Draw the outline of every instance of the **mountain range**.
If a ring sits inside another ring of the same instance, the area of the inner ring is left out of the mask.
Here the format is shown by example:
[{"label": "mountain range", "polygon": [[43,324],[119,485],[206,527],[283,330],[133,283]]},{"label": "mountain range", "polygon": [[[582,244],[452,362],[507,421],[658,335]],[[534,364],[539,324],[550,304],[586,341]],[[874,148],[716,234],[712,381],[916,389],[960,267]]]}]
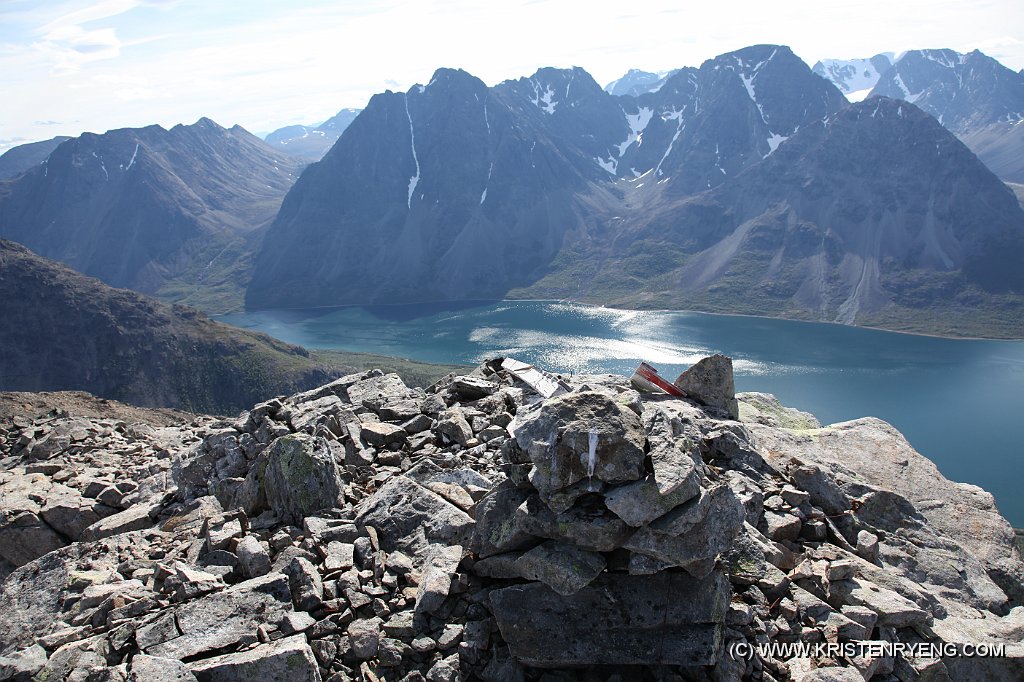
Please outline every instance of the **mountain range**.
[{"label": "mountain range", "polygon": [[[881,95],[908,101],[935,117],[939,122],[956,135],[1000,177],[1007,182],[1024,183],[1024,129],[1019,125],[1024,118],[1024,74],[1010,70],[996,60],[977,50],[964,54],[948,49],[910,50],[902,54],[888,67],[884,61],[889,55],[877,55],[869,60],[826,60],[815,65],[814,71],[831,80],[853,100],[849,87],[861,88],[860,94]],[[861,79],[853,86],[849,85],[856,76]]]},{"label": "mountain range", "polygon": [[286,154],[307,162],[319,161],[356,117],[362,109],[345,108],[323,123],[315,126],[293,125],[278,129],[265,136],[264,141]]},{"label": "mountain range", "polygon": [[613,97],[581,69],[549,69],[490,88],[464,71],[441,69],[426,86],[376,95],[321,163],[308,168],[289,193],[257,256],[246,302],[251,308],[511,297],[567,298],[602,304],[741,312],[954,333],[1021,334],[1023,282],[1014,272],[1024,250],[1024,215],[1012,192],[946,130],[914,105],[877,96],[851,106],[839,91],[783,46],[759,45],[720,56],[696,68],[682,68],[655,92]]},{"label": "mountain range", "polygon": [[[339,139],[321,161],[307,165],[238,128],[227,130],[206,119],[188,127],[125,129],[63,141],[45,161],[0,184],[0,234],[112,284],[218,311],[259,308],[514,297],[565,298],[603,304],[763,314],[954,334],[1021,335],[1021,282],[1016,273],[1024,217],[1012,191],[989,171],[1011,172],[1022,161],[1004,141],[1020,135],[1019,75],[979,53],[908,51],[883,71],[889,55],[845,62],[824,60],[811,69],[785,46],[758,44],[665,75],[633,71],[602,89],[584,69],[540,69],[532,76],[489,86],[463,70],[439,69],[428,84],[374,96],[364,110],[344,110],[317,129]],[[852,106],[842,92],[873,80],[874,96]],[[951,133],[973,144],[990,168],[980,163]],[[278,131],[279,145],[296,134]]]},{"label": "mountain range", "polygon": [[0,185],[0,236],[23,244],[46,257],[58,260],[116,287],[126,287],[173,301],[201,303],[212,310],[235,308],[248,276],[248,258],[298,174],[302,163],[276,151],[238,126],[226,129],[205,118],[190,126],[178,125],[167,131],[159,126],[114,130],[101,135],[88,134],[60,143],[41,164]]}]

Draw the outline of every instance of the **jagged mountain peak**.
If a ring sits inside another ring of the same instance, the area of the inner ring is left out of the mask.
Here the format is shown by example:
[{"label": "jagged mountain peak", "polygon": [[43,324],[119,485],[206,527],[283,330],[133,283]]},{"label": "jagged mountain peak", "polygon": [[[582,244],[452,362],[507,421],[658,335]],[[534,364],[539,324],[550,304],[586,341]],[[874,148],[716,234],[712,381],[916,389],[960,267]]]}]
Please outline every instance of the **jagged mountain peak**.
[{"label": "jagged mountain peak", "polygon": [[990,124],[1012,122],[1024,119],[1024,78],[977,49],[965,55],[949,49],[909,50],[901,56],[880,79],[871,94],[899,98],[915,104],[934,116],[947,128],[957,134],[968,134]]},{"label": "jagged mountain peak", "polygon": [[453,68],[443,67],[435,70],[435,71],[427,85],[416,85],[409,89],[408,93],[411,94],[417,92],[421,93],[435,86],[439,86],[443,88],[464,87],[468,87],[478,89],[487,87],[479,78],[460,68]]},{"label": "jagged mountain peak", "polygon": [[638,69],[630,69],[625,75],[607,84],[603,90],[614,96],[622,96],[627,95],[635,97],[650,93],[658,92],[670,78],[681,70],[675,69],[657,72],[649,72]]},{"label": "jagged mountain peak", "polygon": [[894,53],[888,52],[878,54],[866,59],[825,59],[817,61],[811,71],[832,82],[843,92],[850,101],[860,101],[866,98],[883,73],[891,67],[895,59]]}]

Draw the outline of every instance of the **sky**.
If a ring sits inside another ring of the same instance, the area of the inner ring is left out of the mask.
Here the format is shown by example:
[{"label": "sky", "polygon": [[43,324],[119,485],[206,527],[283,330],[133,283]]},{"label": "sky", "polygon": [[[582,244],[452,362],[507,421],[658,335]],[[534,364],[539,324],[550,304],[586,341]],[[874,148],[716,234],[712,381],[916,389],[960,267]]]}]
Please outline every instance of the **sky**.
[{"label": "sky", "polygon": [[462,68],[489,84],[530,75],[539,68],[581,66],[603,86],[631,68],[658,71],[701,64],[707,58],[757,43],[786,44],[810,65],[822,58],[855,58],[922,48],[979,49],[1015,70],[1024,69],[1024,3],[1020,0],[858,0],[854,2],[711,0],[578,1],[570,0],[413,1],[389,0],[0,0],[0,151],[25,142],[125,127],[189,124],[206,115],[224,126],[238,124],[259,135],[290,124],[317,124],[347,106],[361,108],[374,93],[427,83],[436,67]]}]

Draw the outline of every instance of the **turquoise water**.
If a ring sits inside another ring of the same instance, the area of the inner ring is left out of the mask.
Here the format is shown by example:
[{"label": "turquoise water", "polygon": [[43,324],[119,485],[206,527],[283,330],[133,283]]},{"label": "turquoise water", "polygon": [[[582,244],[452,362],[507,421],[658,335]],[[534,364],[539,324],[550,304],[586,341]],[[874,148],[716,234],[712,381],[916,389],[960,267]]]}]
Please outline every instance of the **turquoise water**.
[{"label": "turquoise water", "polygon": [[472,364],[494,356],[509,356],[557,371],[629,373],[644,358],[670,379],[708,353],[721,352],[734,358],[737,390],[771,392],[788,405],[813,413],[825,424],[867,416],[879,417],[895,425],[921,453],[931,458],[948,478],[978,484],[994,494],[1001,512],[1017,527],[1024,526],[1024,498],[1020,497],[1024,432],[1024,342],[941,339],[826,324],[681,312],[634,312],[548,302],[485,302],[462,304],[390,306],[292,311],[268,311],[222,316],[224,322],[269,333],[277,338],[312,348],[341,349],[397,356],[428,362]]}]

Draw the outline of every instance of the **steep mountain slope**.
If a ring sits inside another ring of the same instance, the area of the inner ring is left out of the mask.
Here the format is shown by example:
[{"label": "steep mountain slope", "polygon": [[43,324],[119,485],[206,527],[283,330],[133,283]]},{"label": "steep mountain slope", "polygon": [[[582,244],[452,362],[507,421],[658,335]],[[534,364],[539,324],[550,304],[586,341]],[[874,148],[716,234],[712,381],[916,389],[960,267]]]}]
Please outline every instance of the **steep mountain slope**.
[{"label": "steep mountain slope", "polygon": [[820,76],[833,82],[846,96],[849,100],[854,102],[863,100],[867,97],[880,78],[892,65],[894,57],[893,53],[881,53],[867,59],[851,59],[847,60],[833,59],[820,60],[812,67],[812,71]]},{"label": "steep mountain slope", "polygon": [[609,304],[675,307],[762,314],[964,334],[981,331],[998,336],[1024,335],[1024,278],[1017,264],[1024,249],[1024,215],[1014,196],[965,146],[928,116],[908,103],[876,97],[852,106],[827,120],[803,128],[769,157],[717,189],[664,206],[619,235],[614,245],[595,241],[577,250],[576,259],[562,263],[565,269],[515,294],[532,297],[563,296]]},{"label": "steep mountain slope", "polygon": [[52,261],[43,259],[17,244],[0,239],[0,310],[7,323],[0,330],[0,390],[84,390],[96,395],[146,406],[169,406],[204,412],[232,413],[257,401],[319,384],[339,374],[338,369],[313,360],[304,349],[277,341],[266,335],[240,330],[213,321],[191,308],[167,305],[130,291],[114,289]]},{"label": "steep mountain slope", "polygon": [[879,81],[871,93],[907,100],[936,117],[945,127],[953,132],[995,172],[1006,181],[1024,182],[1024,130],[1019,126],[1024,119],[1024,77],[977,50],[965,55],[949,50],[914,50],[903,55]]},{"label": "steep mountain slope", "polygon": [[947,49],[935,50],[915,50],[905,53],[879,80],[870,94],[903,99],[912,103],[933,116],[948,129],[957,134],[974,130],[994,123],[1020,121],[1024,116],[1024,78],[977,50],[964,55]]},{"label": "steep mountain slope", "polygon": [[[62,144],[43,163],[15,179],[0,184],[0,235],[24,244],[42,254],[111,284],[158,295],[173,301],[198,301],[214,309],[225,310],[245,283],[247,259],[262,229],[270,222],[298,172],[298,163],[275,151],[239,127],[228,130],[205,118],[191,126],[176,126],[168,131],[158,126],[110,131],[102,135],[86,134]],[[192,299],[199,290],[204,298]]]},{"label": "steep mountain slope", "polygon": [[603,90],[614,96],[628,95],[635,96],[659,90],[670,77],[679,71],[676,69],[655,73],[631,68],[625,75],[607,84]]},{"label": "steep mountain slope", "polygon": [[[247,295],[247,305],[254,308],[323,305],[347,303],[498,297],[543,277],[556,254],[577,240],[565,235],[593,229],[609,233],[593,216],[617,214],[626,193],[646,184],[676,198],[717,185],[768,155],[794,131],[839,109],[846,102],[835,87],[816,76],[787,47],[755,46],[677,73],[658,91],[638,98],[609,96],[583,69],[542,69],[532,76],[489,88],[466,72],[441,69],[426,86],[376,96],[321,163],[307,170],[288,196],[263,245]],[[653,174],[652,178],[632,186],[617,182]]]},{"label": "steep mountain slope", "polygon": [[268,144],[289,155],[307,162],[319,161],[333,145],[341,134],[362,110],[360,109],[347,108],[341,110],[337,114],[320,125],[314,126],[293,125],[276,130],[264,138]]},{"label": "steep mountain slope", "polygon": [[0,156],[0,180],[10,179],[31,168],[43,162],[53,150],[63,142],[72,138],[65,136],[58,136],[48,140],[24,144],[9,149]]}]

